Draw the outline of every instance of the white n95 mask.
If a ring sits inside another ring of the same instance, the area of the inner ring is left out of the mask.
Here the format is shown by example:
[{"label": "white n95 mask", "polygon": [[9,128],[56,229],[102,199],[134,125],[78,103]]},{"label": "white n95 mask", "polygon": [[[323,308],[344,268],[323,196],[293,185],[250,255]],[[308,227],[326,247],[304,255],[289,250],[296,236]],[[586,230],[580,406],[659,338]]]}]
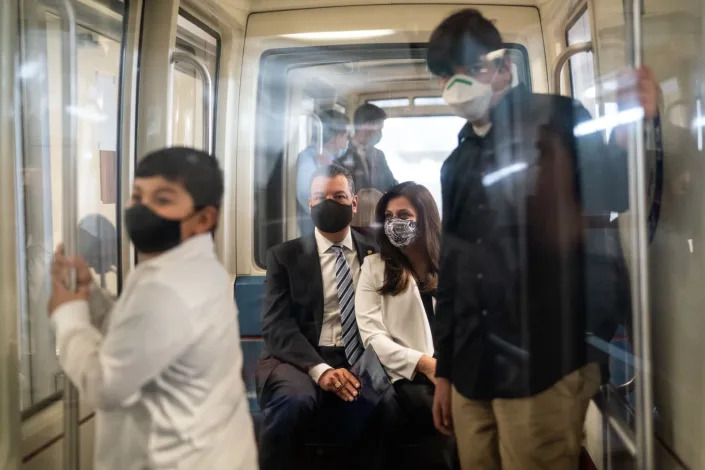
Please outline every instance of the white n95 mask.
[{"label": "white n95 mask", "polygon": [[490,83],[486,84],[481,82],[470,76],[462,74],[456,74],[449,79],[444,89],[442,97],[456,115],[471,122],[475,121],[485,116],[489,108],[493,95],[493,91]]}]

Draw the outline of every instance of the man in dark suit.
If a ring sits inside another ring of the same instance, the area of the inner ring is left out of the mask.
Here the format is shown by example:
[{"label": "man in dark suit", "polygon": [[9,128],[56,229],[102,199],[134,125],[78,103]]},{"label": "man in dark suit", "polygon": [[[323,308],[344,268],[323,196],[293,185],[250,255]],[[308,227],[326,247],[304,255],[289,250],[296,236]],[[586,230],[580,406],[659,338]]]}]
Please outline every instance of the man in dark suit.
[{"label": "man in dark suit", "polygon": [[[258,395],[263,414],[260,442],[260,465],[262,470],[293,469],[297,449],[309,429],[317,427],[321,415],[325,413],[328,422],[334,421],[344,407],[352,407],[361,387],[360,381],[349,371],[363,353],[354,313],[354,291],[363,259],[376,251],[374,244],[350,229],[350,223],[357,207],[353,178],[347,170],[337,165],[317,168],[312,177],[309,207],[316,229],[314,233],[273,247],[268,251],[265,301],[263,308],[263,333],[265,348],[257,367],[256,376]],[[332,427],[343,431],[346,427],[345,422]]]},{"label": "man in dark suit", "polygon": [[335,161],[335,163],[348,169],[352,174],[357,189],[375,188],[383,193],[396,185],[397,181],[390,170],[383,152],[375,147],[381,140],[384,123],[387,116],[383,109],[371,104],[366,103],[357,108],[354,114],[354,119],[355,132],[351,140],[351,144],[346,153]]}]

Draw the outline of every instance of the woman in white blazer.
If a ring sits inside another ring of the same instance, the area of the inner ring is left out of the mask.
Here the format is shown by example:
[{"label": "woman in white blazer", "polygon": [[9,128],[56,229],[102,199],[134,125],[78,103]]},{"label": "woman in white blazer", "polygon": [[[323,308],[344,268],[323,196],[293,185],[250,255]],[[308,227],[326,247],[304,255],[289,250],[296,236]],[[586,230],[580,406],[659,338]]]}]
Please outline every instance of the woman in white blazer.
[{"label": "woman in white blazer", "polygon": [[380,253],[365,258],[356,291],[355,308],[358,326],[364,346],[372,345],[393,384],[401,411],[403,427],[414,434],[431,438],[434,443],[423,447],[429,461],[423,468],[449,469],[455,467],[455,446],[453,440],[437,432],[433,425],[432,412],[436,364],[433,335],[435,295],[438,276],[440,233],[440,219],[436,203],[426,187],[407,181],[393,187],[380,200],[376,209],[376,222],[384,228],[378,234]]}]

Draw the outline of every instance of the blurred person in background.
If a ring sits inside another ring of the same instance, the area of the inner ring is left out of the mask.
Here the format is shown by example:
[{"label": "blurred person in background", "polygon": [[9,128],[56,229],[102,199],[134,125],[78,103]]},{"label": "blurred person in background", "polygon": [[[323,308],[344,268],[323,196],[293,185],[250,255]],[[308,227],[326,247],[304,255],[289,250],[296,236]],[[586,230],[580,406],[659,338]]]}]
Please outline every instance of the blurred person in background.
[{"label": "blurred person in background", "polygon": [[382,140],[382,132],[387,115],[384,110],[370,103],[365,103],[357,108],[354,114],[353,120],[355,131],[352,137],[350,146],[347,152],[335,161],[352,173],[356,188],[374,188],[384,193],[397,183],[387,163],[385,154],[375,146]]},{"label": "blurred person in background", "polygon": [[334,160],[345,154],[348,148],[348,132],[349,118],[344,114],[335,110],[324,110],[319,115],[322,128],[321,132],[322,138],[321,153],[318,149],[319,143],[315,140],[298,155],[297,162],[297,215],[299,222],[299,227],[302,234],[312,233],[314,227],[309,214],[308,205],[311,177],[318,167],[330,165]]}]

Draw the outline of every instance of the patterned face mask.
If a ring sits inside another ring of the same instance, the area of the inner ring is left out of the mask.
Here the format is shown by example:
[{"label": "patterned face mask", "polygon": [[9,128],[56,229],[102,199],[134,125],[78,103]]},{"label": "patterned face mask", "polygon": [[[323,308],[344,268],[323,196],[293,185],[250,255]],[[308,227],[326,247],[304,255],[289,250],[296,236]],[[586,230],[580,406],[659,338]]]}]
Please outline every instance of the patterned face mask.
[{"label": "patterned face mask", "polygon": [[390,218],[385,220],[384,227],[385,234],[394,246],[400,248],[410,246],[418,237],[417,221],[397,218]]}]

